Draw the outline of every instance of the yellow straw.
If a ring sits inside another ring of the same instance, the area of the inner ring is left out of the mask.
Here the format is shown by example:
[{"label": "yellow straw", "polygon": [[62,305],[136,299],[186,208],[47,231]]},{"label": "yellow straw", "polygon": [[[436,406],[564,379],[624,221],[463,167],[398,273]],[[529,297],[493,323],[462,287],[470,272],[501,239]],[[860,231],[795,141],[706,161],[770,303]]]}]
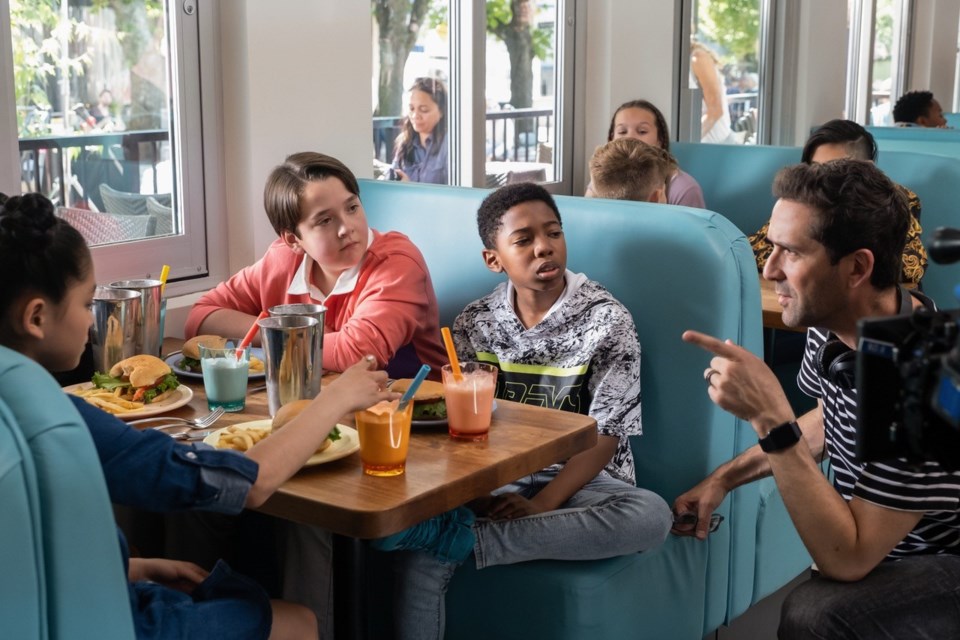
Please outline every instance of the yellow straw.
[{"label": "yellow straw", "polygon": [[161,283],[161,293],[163,293],[168,277],[170,269],[169,265],[164,264],[161,270],[159,279]]},{"label": "yellow straw", "polygon": [[450,330],[448,327],[442,327],[441,330],[442,336],[447,352],[451,367],[451,370],[456,381],[460,381],[463,378]]}]

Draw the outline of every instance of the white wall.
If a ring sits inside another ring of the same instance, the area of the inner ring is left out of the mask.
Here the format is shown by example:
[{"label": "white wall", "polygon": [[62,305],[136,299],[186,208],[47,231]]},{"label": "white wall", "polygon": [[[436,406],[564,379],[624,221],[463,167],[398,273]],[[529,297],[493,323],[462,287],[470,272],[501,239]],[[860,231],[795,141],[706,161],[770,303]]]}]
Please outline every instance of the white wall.
[{"label": "white wall", "polygon": [[847,3],[834,0],[807,0],[796,7],[797,11],[785,25],[787,29],[796,29],[797,37],[796,69],[785,68],[781,71],[778,80],[795,84],[795,106],[791,145],[801,146],[809,136],[811,128],[832,119],[845,117],[844,110],[846,78],[847,36]]},{"label": "white wall", "polygon": [[319,151],[339,158],[360,177],[372,176],[372,139],[370,119],[371,17],[368,1],[320,0],[232,0],[221,2],[221,38],[225,184],[231,273],[258,259],[276,236],[264,213],[262,193],[267,174],[288,155],[300,151]]},{"label": "white wall", "polygon": [[950,110],[954,89],[954,81],[957,53],[957,33],[960,20],[960,0],[915,0],[914,22],[912,32],[913,37],[909,81],[907,90],[931,90],[945,110]]}]

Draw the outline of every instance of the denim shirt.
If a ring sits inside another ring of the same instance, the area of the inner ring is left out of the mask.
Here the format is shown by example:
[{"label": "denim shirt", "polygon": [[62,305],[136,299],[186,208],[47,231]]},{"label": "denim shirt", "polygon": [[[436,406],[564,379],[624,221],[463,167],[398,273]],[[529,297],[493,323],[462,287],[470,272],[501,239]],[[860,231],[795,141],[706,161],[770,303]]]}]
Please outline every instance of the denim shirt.
[{"label": "denim shirt", "polygon": [[99,456],[111,501],[116,503],[158,512],[191,509],[198,509],[236,514],[242,510],[250,488],[257,478],[258,466],[256,462],[235,452],[217,450],[203,444],[183,445],[161,432],[154,430],[138,430],[76,396],[70,396],[89,429]]},{"label": "denim shirt", "polygon": [[411,181],[438,184],[448,184],[448,147],[445,135],[439,142],[433,135],[428,137],[426,149],[421,143],[419,135],[415,135],[413,139],[413,162],[409,162],[398,156],[394,160],[393,167],[398,168],[405,172]]}]

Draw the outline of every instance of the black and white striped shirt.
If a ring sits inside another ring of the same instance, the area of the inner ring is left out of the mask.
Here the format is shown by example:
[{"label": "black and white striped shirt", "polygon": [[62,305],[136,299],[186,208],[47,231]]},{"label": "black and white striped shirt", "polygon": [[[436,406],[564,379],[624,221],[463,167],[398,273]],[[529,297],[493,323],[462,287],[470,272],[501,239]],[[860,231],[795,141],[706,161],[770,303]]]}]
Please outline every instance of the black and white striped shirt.
[{"label": "black and white striped shirt", "polygon": [[840,388],[817,373],[816,354],[821,344],[837,337],[821,329],[808,329],[803,364],[796,380],[804,393],[821,400],[827,450],[835,476],[834,487],[847,502],[854,496],[882,507],[903,511],[924,511],[923,516],[913,531],[890,552],[887,558],[897,558],[912,554],[949,553],[960,554],[960,473],[946,471],[936,462],[927,462],[917,466],[900,459],[879,463],[859,464],[855,456],[857,392]]}]

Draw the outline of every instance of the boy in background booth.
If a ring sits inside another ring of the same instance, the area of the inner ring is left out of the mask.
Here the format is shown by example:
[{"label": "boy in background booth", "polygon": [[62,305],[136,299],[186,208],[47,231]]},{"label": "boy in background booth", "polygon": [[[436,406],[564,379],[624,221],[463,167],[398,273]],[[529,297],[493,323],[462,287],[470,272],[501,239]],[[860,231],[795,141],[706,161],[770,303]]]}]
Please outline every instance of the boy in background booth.
[{"label": "boy in background booth", "polygon": [[913,126],[929,128],[947,128],[947,123],[941,106],[930,91],[911,91],[901,96],[897,101],[893,109],[893,117],[896,125],[906,127]]},{"label": "boy in background booth", "polygon": [[[631,138],[660,148],[668,152],[670,147],[670,136],[666,120],[661,111],[647,100],[633,100],[619,106],[611,119],[608,134],[608,142],[616,139]],[[684,172],[678,167],[674,167],[674,171],[669,176],[667,203],[706,209],[702,188],[691,175]],[[585,196],[589,197],[594,194],[592,183],[586,187]]]},{"label": "boy in background booth", "polygon": [[588,414],[597,420],[599,435],[597,446],[501,488],[491,495],[373,543],[379,550],[411,550],[400,556],[401,578],[398,599],[398,638],[437,639],[444,635],[445,593],[456,568],[474,552],[478,568],[542,559],[587,560],[606,558],[649,550],[663,543],[673,518],[662,497],[636,486],[630,438],[641,434],[640,375],[640,347],[630,312],[599,284],[566,269],[566,247],[559,210],[549,192],[534,183],[517,183],[500,188],[485,198],[477,213],[479,232],[484,245],[482,256],[488,269],[509,277],[489,295],[468,305],[456,320],[452,331],[460,360],[490,362],[499,368],[496,397],[507,398],[506,390],[538,386],[552,390],[510,399],[542,406],[546,394],[550,407]]},{"label": "boy in background booth", "polygon": [[622,138],[607,143],[597,148],[590,161],[591,184],[593,184],[592,197],[659,203],[667,203],[667,177],[673,175],[677,168],[676,160],[667,151],[630,138]]}]

